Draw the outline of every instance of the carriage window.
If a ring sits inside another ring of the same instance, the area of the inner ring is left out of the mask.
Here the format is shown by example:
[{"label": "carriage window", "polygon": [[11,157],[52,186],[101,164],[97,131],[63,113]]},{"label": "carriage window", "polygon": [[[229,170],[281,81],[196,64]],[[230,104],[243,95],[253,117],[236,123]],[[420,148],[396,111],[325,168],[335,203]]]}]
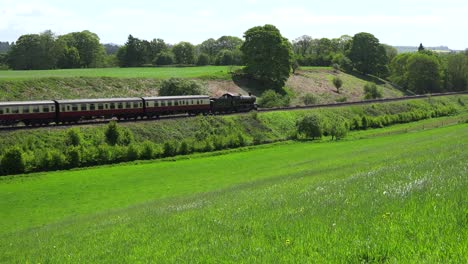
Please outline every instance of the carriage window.
[{"label": "carriage window", "polygon": [[54,112],[55,110],[55,106],[51,106],[51,111]]},{"label": "carriage window", "polygon": [[126,102],[126,106],[124,107],[128,108],[132,108],[132,104],[130,102]]},{"label": "carriage window", "polygon": [[142,107],[142,103],[139,103],[139,107]]},{"label": "carriage window", "polygon": [[90,104],[89,109],[90,110],[95,110],[95,104]]},{"label": "carriage window", "polygon": [[98,108],[99,110],[103,110],[104,109],[104,105],[102,104],[98,104]]},{"label": "carriage window", "polygon": [[104,108],[106,109],[109,109],[109,104],[104,104]]},{"label": "carriage window", "polygon": [[19,108],[17,107],[12,107],[11,110],[12,113],[19,113]]},{"label": "carriage window", "polygon": [[49,106],[43,106],[43,112],[47,112],[45,113],[49,112]]},{"label": "carriage window", "polygon": [[72,110],[71,109],[70,105],[66,105],[66,110],[68,111]]},{"label": "carriage window", "polygon": [[10,108],[6,108],[5,111],[6,114],[10,113]]},{"label": "carriage window", "polygon": [[60,110],[62,112],[66,111],[65,110],[65,106],[61,105]]},{"label": "carriage window", "polygon": [[114,103],[110,103],[110,109],[115,109],[115,104]]},{"label": "carriage window", "polygon": [[81,104],[81,109],[82,111],[86,111],[87,109],[87,105],[85,104]]},{"label": "carriage window", "polygon": [[23,113],[29,113],[29,106],[23,106]]},{"label": "carriage window", "polygon": [[76,104],[72,104],[72,111],[78,111],[78,105]]},{"label": "carriage window", "polygon": [[168,102],[168,106],[172,106],[172,101],[168,101],[167,104]]},{"label": "carriage window", "polygon": [[0,114],[3,114],[4,113],[3,108],[0,108]]},{"label": "carriage window", "polygon": [[117,105],[118,110],[119,109],[122,109],[123,107],[123,103],[119,102]]},{"label": "carriage window", "polygon": [[39,106],[34,106],[33,109],[34,114],[35,113],[39,113],[40,111],[40,110]]},{"label": "carriage window", "polygon": [[174,104],[176,106],[178,106],[178,101],[175,101]]}]

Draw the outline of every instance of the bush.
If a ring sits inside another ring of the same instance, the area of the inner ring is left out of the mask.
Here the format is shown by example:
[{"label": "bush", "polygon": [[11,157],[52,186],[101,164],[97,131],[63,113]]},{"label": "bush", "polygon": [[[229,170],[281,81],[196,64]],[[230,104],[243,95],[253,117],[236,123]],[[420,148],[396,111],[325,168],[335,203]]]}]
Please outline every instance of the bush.
[{"label": "bush", "polygon": [[335,139],[337,140],[345,137],[346,136],[349,129],[349,125],[346,121],[346,119],[341,116],[337,115],[334,115],[334,116],[330,118],[329,124],[327,130],[328,134],[332,137],[332,140]]},{"label": "bush", "polygon": [[319,100],[318,99],[315,95],[311,93],[308,93],[304,95],[303,100],[304,104],[307,105],[313,105],[317,104]]},{"label": "bush", "polygon": [[119,139],[120,135],[120,130],[117,125],[116,121],[110,121],[105,131],[105,135],[106,141],[109,145],[116,145]]},{"label": "bush", "polygon": [[119,145],[126,146],[130,145],[134,140],[134,137],[132,131],[127,128],[123,128],[125,129],[120,129],[119,135],[117,141]]},{"label": "bush", "polygon": [[132,144],[127,148],[126,159],[129,161],[133,161],[138,159],[139,157],[139,151],[138,147]]},{"label": "bush", "polygon": [[66,152],[67,153],[66,158],[67,162],[70,167],[79,167],[81,164],[82,159],[81,150],[80,148],[75,146],[72,146],[68,148]]},{"label": "bush", "polygon": [[143,144],[143,146],[142,151],[140,155],[141,159],[147,159],[145,160],[152,159],[155,155],[155,150],[153,144],[149,141],[145,141]]},{"label": "bush", "polygon": [[382,98],[383,96],[381,89],[378,88],[375,83],[367,83],[364,87],[364,98],[367,99],[371,99]]},{"label": "bush", "polygon": [[266,90],[262,95],[259,101],[259,105],[262,107],[266,108],[279,107],[288,106],[290,101],[290,99],[288,95],[281,95],[272,90]]},{"label": "bush", "polygon": [[66,135],[65,144],[69,146],[77,146],[81,145],[83,136],[82,135],[81,131],[77,128],[72,128],[68,130],[67,129]]},{"label": "bush", "polygon": [[177,143],[175,142],[168,141],[164,143],[163,151],[163,155],[164,157],[168,157],[175,156],[177,153]]},{"label": "bush", "polygon": [[308,138],[312,138],[313,139],[317,138],[321,138],[324,132],[324,122],[323,118],[319,115],[315,113],[306,116],[296,124],[298,133],[304,135]]},{"label": "bush", "polygon": [[196,81],[180,79],[181,78],[172,78],[163,81],[161,87],[159,91],[159,96],[168,96],[189,95],[194,95],[207,94],[203,85]]},{"label": "bush", "polygon": [[25,163],[22,150],[18,147],[14,147],[6,151],[1,160],[1,163],[2,173],[7,175],[10,174],[16,174],[23,173],[25,170]]},{"label": "bush", "polygon": [[340,93],[340,89],[343,83],[344,82],[340,79],[342,78],[336,77],[334,77],[332,81],[334,85],[337,90],[338,93]]}]

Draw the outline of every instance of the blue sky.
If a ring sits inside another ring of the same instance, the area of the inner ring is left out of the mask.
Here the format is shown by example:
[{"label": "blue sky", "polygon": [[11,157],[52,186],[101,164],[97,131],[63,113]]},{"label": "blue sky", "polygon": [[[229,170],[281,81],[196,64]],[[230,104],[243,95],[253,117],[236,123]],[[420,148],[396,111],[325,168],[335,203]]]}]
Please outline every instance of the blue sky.
[{"label": "blue sky", "polygon": [[129,34],[142,39],[162,38],[168,43],[176,43],[180,41],[188,41],[196,45],[209,38],[217,38],[223,35],[230,35],[242,37],[244,32],[255,25],[274,24],[286,38],[292,40],[303,35],[309,35],[315,38],[334,38],[345,34],[352,35],[361,32],[373,33],[382,43],[393,45],[404,45],[417,46],[421,42],[425,46],[434,46],[445,45],[452,49],[468,49],[468,1],[464,0],[389,0],[385,1],[357,0],[352,1],[332,0],[325,1],[307,0],[284,1],[268,0],[235,0],[227,1],[221,0],[193,1],[171,0],[162,1],[158,0],[147,1],[143,0],[124,1],[120,0],[108,1],[92,0],[0,0],[0,41],[15,41],[20,35],[41,32],[48,29],[59,35],[87,29],[98,34],[103,43],[124,44]]}]

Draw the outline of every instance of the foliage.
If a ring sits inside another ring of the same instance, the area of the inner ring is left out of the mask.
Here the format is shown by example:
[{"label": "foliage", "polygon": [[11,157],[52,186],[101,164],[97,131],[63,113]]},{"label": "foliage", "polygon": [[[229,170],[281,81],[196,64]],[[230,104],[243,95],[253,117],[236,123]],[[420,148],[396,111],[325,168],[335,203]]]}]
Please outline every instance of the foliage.
[{"label": "foliage", "polygon": [[283,95],[282,95],[278,93],[273,90],[265,90],[267,91],[263,92],[258,102],[259,106],[266,108],[289,106],[290,98],[287,94]]},{"label": "foliage", "polygon": [[468,54],[458,53],[456,54],[452,54],[448,56],[447,63],[447,78],[448,83],[446,88],[450,91],[464,91],[468,90]]},{"label": "foliage", "polygon": [[338,93],[340,93],[340,89],[343,83],[342,79],[338,77],[334,77],[332,81],[335,87],[336,88]]},{"label": "foliage", "polygon": [[272,25],[252,27],[244,33],[245,41],[240,49],[243,53],[243,59],[246,64],[244,71],[254,78],[263,82],[267,85],[271,85],[276,89],[282,88],[289,77],[292,58],[292,51],[291,46],[287,39],[283,37],[278,29]]},{"label": "foliage", "polygon": [[321,115],[314,113],[310,113],[312,114],[307,115],[300,120],[296,123],[298,133],[304,135],[308,138],[312,138],[313,139],[317,138],[321,138],[324,133],[324,128],[326,125],[325,121]]},{"label": "foliage", "polygon": [[78,128],[72,128],[68,130],[67,129],[66,136],[66,140],[65,138],[66,145],[73,146],[80,146],[83,140],[83,136],[81,132]]},{"label": "foliage", "polygon": [[118,126],[116,121],[110,121],[105,131],[105,137],[106,141],[108,144],[113,146],[117,144],[119,140],[121,132],[119,127]]},{"label": "foliage", "polygon": [[176,63],[185,65],[194,64],[195,60],[195,48],[191,43],[187,42],[181,42],[177,44],[172,48],[172,52],[174,53]]},{"label": "foliage", "polygon": [[315,95],[311,93],[308,93],[303,96],[303,101],[305,105],[313,105],[318,103],[319,101],[319,100]]},{"label": "foliage", "polygon": [[364,74],[373,74],[379,76],[385,76],[388,70],[387,69],[388,60],[384,46],[380,44],[378,39],[369,33],[362,32],[354,35],[349,53],[349,57],[353,63],[355,68],[360,72]]},{"label": "foliage", "polygon": [[428,55],[423,53],[415,53],[408,59],[407,66],[407,73],[408,89],[418,94],[438,92],[440,91],[440,83],[441,79],[440,72],[440,66],[439,62],[435,56]]},{"label": "foliage", "polygon": [[342,116],[337,116],[337,115],[332,117],[329,121],[329,128],[330,132],[329,133],[333,141],[334,137],[336,140],[344,138],[347,134],[349,129],[349,127],[346,121]]},{"label": "foliage", "polygon": [[201,55],[200,53],[197,59],[196,65],[198,66],[202,66],[209,65],[210,63],[210,59],[209,55],[205,53],[201,53]]},{"label": "foliage", "polygon": [[18,147],[14,147],[9,149],[5,152],[1,158],[0,163],[1,164],[0,168],[2,169],[1,173],[8,175],[9,174],[14,174],[23,173],[25,170],[25,163],[22,150]]},{"label": "foliage", "polygon": [[141,66],[146,63],[147,47],[144,42],[139,39],[129,35],[127,41],[124,46],[120,47],[117,53],[117,58],[121,67],[136,67]]},{"label": "foliage", "polygon": [[102,66],[105,53],[104,47],[100,44],[100,40],[97,34],[86,30],[79,32],[74,32],[63,35],[58,38],[58,42],[63,42],[69,48],[75,47],[78,52],[78,56],[80,63],[80,67],[89,68],[101,67]]},{"label": "foliage", "polygon": [[364,98],[367,99],[373,99],[382,98],[382,92],[380,88],[379,89],[375,83],[367,83],[364,87]]},{"label": "foliage", "polygon": [[153,62],[154,65],[159,65],[161,66],[166,65],[170,65],[175,63],[175,58],[174,54],[170,51],[164,51],[158,54]]},{"label": "foliage", "polygon": [[187,95],[195,95],[206,94],[205,89],[201,83],[196,81],[177,78],[172,78],[163,81],[160,88],[159,93],[160,96],[166,96]]}]

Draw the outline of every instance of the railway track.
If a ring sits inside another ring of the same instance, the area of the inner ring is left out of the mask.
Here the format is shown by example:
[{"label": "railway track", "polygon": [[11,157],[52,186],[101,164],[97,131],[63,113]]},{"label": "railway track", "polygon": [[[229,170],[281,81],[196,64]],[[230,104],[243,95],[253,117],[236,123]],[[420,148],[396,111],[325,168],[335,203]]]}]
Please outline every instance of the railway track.
[{"label": "railway track", "polygon": [[[281,107],[273,108],[260,108],[256,111],[261,112],[286,111],[320,108],[339,107],[353,105],[359,105],[390,102],[437,97],[456,95],[468,94],[467,90],[462,92],[438,93],[434,94],[409,96],[393,98],[375,99],[359,101],[323,104],[319,104],[307,106]],[[92,125],[105,124],[115,119],[98,119],[96,120],[87,120],[73,123],[41,125],[31,126],[20,125],[14,126],[0,126],[0,131],[7,131],[24,130],[42,128],[64,128],[79,125]],[[121,123],[144,122],[153,122],[159,120],[181,119],[195,117],[192,115],[183,114],[179,115],[162,116],[156,119],[146,118],[136,119],[118,120],[118,122]],[[240,113],[227,113],[222,115],[238,114]]]}]

